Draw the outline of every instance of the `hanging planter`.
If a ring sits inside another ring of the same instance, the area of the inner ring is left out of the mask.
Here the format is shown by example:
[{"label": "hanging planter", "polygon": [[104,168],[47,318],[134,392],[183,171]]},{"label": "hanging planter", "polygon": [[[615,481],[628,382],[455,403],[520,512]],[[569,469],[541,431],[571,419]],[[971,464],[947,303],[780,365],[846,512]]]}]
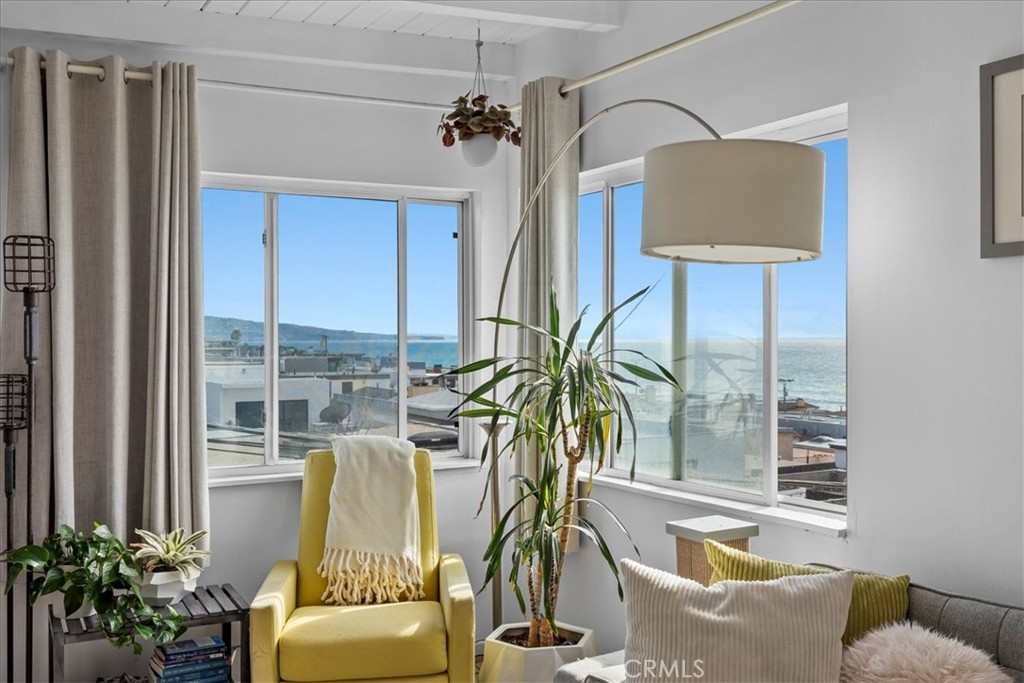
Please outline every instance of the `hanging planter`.
[{"label": "hanging planter", "polygon": [[463,156],[472,167],[486,166],[496,155],[498,143],[503,140],[519,147],[521,140],[521,128],[515,124],[507,106],[502,104],[489,105],[483,75],[480,51],[483,44],[479,37],[476,42],[477,62],[473,85],[470,91],[453,102],[453,109],[442,117],[437,130],[445,147],[453,147],[457,141],[462,143]]},{"label": "hanging planter", "polygon": [[484,94],[476,95],[471,101],[468,94],[459,98],[453,103],[454,108],[441,122],[438,129],[442,136],[442,143],[447,147],[454,146],[457,140],[462,143],[464,159],[473,166],[484,166],[493,159],[497,151],[498,142],[504,140],[519,147],[521,140],[521,129],[512,122],[511,113],[505,105],[487,105],[488,96]]}]

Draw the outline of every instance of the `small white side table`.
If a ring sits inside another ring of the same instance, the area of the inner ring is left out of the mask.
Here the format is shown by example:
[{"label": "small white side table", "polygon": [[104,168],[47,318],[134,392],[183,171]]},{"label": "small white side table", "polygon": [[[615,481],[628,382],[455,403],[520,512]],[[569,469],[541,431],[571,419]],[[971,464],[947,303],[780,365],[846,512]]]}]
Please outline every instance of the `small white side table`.
[{"label": "small white side table", "polygon": [[676,537],[677,574],[697,581],[706,586],[709,582],[712,571],[703,547],[703,541],[709,539],[746,552],[749,552],[749,538],[759,535],[759,528],[757,524],[717,515],[704,517],[666,522],[666,532]]}]

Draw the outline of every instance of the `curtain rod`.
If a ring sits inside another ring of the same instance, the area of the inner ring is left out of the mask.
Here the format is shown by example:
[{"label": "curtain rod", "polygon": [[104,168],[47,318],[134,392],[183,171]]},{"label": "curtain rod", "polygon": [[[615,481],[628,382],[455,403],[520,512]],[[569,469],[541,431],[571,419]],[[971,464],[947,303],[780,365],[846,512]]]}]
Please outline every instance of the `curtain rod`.
[{"label": "curtain rod", "polygon": [[[715,36],[796,4],[802,0],[776,0],[776,1],[683,38],[577,80],[568,82],[559,89],[562,95],[605,79]],[[523,104],[517,103],[508,108],[512,111],[519,111]]]},{"label": "curtain rod", "polygon": [[[625,61],[564,85],[559,89],[563,95],[659,58],[796,4],[802,0],[776,0],[776,1]],[[447,105],[347,95],[326,92],[308,91],[316,96],[339,99],[435,109],[446,109]],[[69,63],[67,67],[68,74],[94,75],[102,80],[105,76],[104,67]],[[218,81],[208,81],[211,85],[234,86],[241,88],[256,88],[277,91],[287,94],[299,94],[308,92],[303,90]],[[124,80],[153,81],[152,72],[125,70],[123,76]],[[14,66],[14,57],[5,54],[0,63]],[[512,111],[521,110],[522,104],[518,103],[508,107]],[[40,60],[40,67],[45,69],[45,60]]]},{"label": "curtain rod", "polygon": [[[448,104],[378,97],[314,90],[210,79],[199,78],[197,83],[202,86],[242,91],[269,91],[277,94],[382,105],[443,111],[451,108]],[[69,63],[67,69],[69,74],[94,75],[103,79],[105,75],[104,67]],[[133,71],[126,69],[124,73],[124,81],[134,80],[151,82],[153,77],[151,72]],[[5,55],[0,58],[0,65],[13,66],[15,58]],[[45,60],[41,60],[41,68],[45,69]]]},{"label": "curtain rod", "polygon": [[[102,81],[105,77],[105,71],[104,67],[91,65],[68,63],[67,68],[68,75],[75,74],[93,75],[99,77]],[[153,81],[153,76],[151,72],[136,71],[125,69],[123,77],[126,82],[130,80]],[[15,62],[14,56],[6,55],[3,58],[3,64],[13,66]],[[46,64],[45,59],[40,59],[40,68],[45,70]]]}]

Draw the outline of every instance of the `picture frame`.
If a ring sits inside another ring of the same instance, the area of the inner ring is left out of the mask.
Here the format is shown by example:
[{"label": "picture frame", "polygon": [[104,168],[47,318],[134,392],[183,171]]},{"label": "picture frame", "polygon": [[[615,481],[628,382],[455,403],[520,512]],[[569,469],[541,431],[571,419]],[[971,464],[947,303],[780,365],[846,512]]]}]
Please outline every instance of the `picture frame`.
[{"label": "picture frame", "polygon": [[1024,55],[1019,55],[980,66],[981,198],[981,258],[1024,255]]}]

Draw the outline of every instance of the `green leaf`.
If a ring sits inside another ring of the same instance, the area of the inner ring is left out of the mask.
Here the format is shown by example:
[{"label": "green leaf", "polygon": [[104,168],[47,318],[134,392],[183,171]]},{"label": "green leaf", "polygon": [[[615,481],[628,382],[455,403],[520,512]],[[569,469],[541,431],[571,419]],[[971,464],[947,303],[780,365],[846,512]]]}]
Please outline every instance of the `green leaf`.
[{"label": "green leaf", "polygon": [[501,358],[489,358],[482,360],[476,361],[452,370],[449,374],[459,375],[472,373],[492,366],[501,361]]},{"label": "green leaf", "polygon": [[69,615],[79,610],[84,602],[85,595],[82,587],[76,585],[72,585],[66,588],[63,598],[63,602],[65,614]]},{"label": "green leaf", "polygon": [[557,296],[554,286],[552,285],[549,290],[549,333],[554,337],[558,337],[560,333],[559,328],[559,314]]},{"label": "green leaf", "polygon": [[664,378],[658,374],[641,366],[618,360],[614,362],[628,371],[633,375],[649,381],[660,382],[665,382]]},{"label": "green leaf", "polygon": [[48,563],[52,560],[52,555],[47,549],[38,545],[26,545],[11,551],[5,555],[5,560],[9,565],[14,564],[19,565],[23,568],[27,568],[39,571],[43,571]]},{"label": "green leaf", "polygon": [[65,583],[65,573],[60,569],[55,567],[48,570],[45,575],[43,582],[41,586],[39,595],[46,595],[61,589]]},{"label": "green leaf", "polygon": [[613,319],[616,312],[617,312],[635,300],[646,294],[650,288],[646,287],[635,293],[609,311],[602,319],[594,330],[590,339],[587,345],[587,350],[592,350],[597,341],[602,335],[608,323]]},{"label": "green leaf", "polygon": [[9,593],[15,583],[18,576],[22,573],[23,569],[21,565],[9,565],[5,586],[5,594]]},{"label": "green leaf", "polygon": [[494,416],[517,417],[517,414],[507,410],[487,408],[483,408],[479,409],[471,409],[462,411],[459,415],[462,417],[470,418],[489,417]]}]

